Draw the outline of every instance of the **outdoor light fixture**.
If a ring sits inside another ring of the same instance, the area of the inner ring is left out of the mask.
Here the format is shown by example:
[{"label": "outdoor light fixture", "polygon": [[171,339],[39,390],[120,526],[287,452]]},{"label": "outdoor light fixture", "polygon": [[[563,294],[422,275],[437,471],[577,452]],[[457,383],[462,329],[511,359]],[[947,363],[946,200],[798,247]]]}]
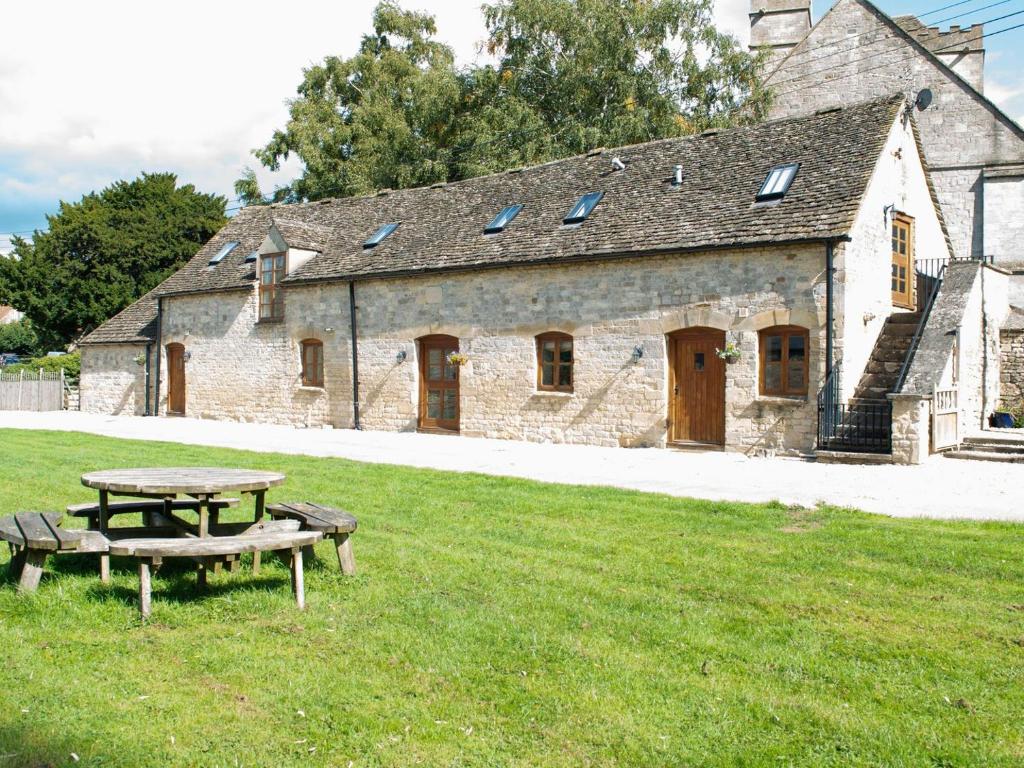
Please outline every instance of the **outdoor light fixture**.
[{"label": "outdoor light fixture", "polygon": [[183,354],[183,361],[187,363],[188,362],[190,361],[191,357],[192,356],[190,351],[185,351]]},{"label": "outdoor light fixture", "polygon": [[404,348],[396,354],[396,359],[399,364],[404,362],[407,358],[407,352]]},{"label": "outdoor light fixture", "polygon": [[639,345],[634,347],[631,358],[633,363],[636,363],[643,357],[644,353],[643,347]]}]

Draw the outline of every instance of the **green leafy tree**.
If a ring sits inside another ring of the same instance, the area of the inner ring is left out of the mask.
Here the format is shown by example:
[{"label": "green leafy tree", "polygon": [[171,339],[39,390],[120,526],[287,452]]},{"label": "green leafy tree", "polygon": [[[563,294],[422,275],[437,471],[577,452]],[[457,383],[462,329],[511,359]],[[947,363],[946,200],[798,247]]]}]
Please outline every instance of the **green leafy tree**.
[{"label": "green leafy tree", "polygon": [[[406,12],[389,1],[376,6],[373,33],[364,37],[357,55],[347,59],[332,57],[306,71],[285,127],[254,154],[264,166],[276,171],[293,152],[304,162],[302,177],[274,192],[273,200],[293,200],[364,194],[384,187],[399,188],[465,178],[578,153],[599,146],[613,146],[690,133],[711,126],[725,126],[761,118],[768,101],[757,80],[758,60],[712,26],[712,0],[502,0],[483,7],[488,33],[487,49],[497,63],[456,71],[451,49],[434,39],[435,23],[428,14]],[[252,169],[236,183],[236,192],[247,204],[265,200]]]},{"label": "green leafy tree", "polygon": [[15,353],[22,356],[36,355],[40,350],[39,339],[29,319],[23,318],[16,322],[0,325],[0,353]]},{"label": "green leafy tree", "polygon": [[199,193],[192,185],[178,186],[174,173],[145,174],[133,181],[119,181],[98,193],[90,193],[75,203],[61,202],[59,213],[48,217],[48,230],[36,232],[32,240],[16,239],[12,256],[0,259],[0,302],[12,305],[29,317],[43,347],[57,350],[90,328],[95,327],[144,294],[185,263],[226,221],[224,213],[226,201],[223,197]]}]

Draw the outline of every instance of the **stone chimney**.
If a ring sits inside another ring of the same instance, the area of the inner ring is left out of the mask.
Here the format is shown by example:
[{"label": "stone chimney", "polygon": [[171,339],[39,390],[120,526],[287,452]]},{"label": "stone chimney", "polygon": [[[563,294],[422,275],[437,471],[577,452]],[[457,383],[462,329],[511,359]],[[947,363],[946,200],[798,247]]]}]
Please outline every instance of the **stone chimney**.
[{"label": "stone chimney", "polygon": [[769,57],[765,71],[770,73],[784,56],[806,36],[811,27],[811,0],[751,0],[750,23],[751,35],[749,49],[754,53],[763,48],[768,49]]},{"label": "stone chimney", "polygon": [[984,68],[983,25],[979,24],[964,28],[954,25],[944,32],[936,27],[927,27],[914,16],[901,16],[894,19],[896,23],[961,77],[982,93],[984,85]]}]

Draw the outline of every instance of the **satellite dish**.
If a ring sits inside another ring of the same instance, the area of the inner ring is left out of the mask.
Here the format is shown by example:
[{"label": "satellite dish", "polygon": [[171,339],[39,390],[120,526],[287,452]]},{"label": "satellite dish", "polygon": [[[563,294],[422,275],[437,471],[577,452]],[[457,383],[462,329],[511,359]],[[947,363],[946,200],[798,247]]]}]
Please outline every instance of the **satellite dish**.
[{"label": "satellite dish", "polygon": [[931,89],[925,88],[918,92],[915,102],[915,105],[919,111],[923,111],[929,107],[933,99],[933,95]]}]

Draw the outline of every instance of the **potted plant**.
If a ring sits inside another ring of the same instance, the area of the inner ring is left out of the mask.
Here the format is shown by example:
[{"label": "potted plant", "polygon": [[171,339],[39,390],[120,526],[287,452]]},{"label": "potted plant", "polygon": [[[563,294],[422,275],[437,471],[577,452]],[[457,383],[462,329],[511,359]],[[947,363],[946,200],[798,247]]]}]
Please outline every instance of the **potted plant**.
[{"label": "potted plant", "polygon": [[468,355],[455,351],[449,353],[446,359],[449,364],[455,366],[462,366],[468,362]]},{"label": "potted plant", "polygon": [[725,364],[735,364],[741,357],[741,351],[735,343],[730,341],[726,344],[724,348],[716,348],[716,355],[727,363]]}]

